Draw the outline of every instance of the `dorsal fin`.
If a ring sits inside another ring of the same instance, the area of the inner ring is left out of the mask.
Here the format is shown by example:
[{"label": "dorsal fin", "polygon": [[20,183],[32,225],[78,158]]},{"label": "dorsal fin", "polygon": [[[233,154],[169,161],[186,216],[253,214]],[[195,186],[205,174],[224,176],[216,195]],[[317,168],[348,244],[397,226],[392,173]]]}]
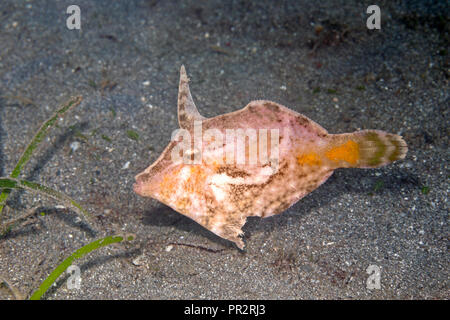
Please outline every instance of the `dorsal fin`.
[{"label": "dorsal fin", "polygon": [[184,65],[182,65],[180,71],[180,77],[178,99],[178,120],[180,128],[189,129],[193,127],[195,121],[201,121],[205,119],[198,111],[193,101],[190,91],[188,82],[189,80],[187,76],[186,71]]}]

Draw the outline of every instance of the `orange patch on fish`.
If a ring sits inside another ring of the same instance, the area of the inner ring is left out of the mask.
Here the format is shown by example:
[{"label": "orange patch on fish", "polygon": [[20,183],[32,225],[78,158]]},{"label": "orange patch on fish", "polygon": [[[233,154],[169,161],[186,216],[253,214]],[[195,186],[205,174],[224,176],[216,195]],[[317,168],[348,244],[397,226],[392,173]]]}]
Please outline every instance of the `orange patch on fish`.
[{"label": "orange patch on fish", "polygon": [[299,155],[297,158],[297,163],[301,165],[320,165],[322,164],[322,160],[321,159],[316,153],[312,152],[311,153],[303,154]]},{"label": "orange patch on fish", "polygon": [[198,193],[198,192],[202,193],[201,189],[207,176],[205,172],[200,166],[196,165],[192,165],[190,168],[190,175],[186,182],[184,186],[184,190],[190,193]]},{"label": "orange patch on fish", "polygon": [[169,199],[175,190],[175,189],[177,185],[177,177],[181,169],[179,169],[167,174],[163,177],[161,182],[159,186],[160,193],[162,197],[162,198],[167,199],[165,198]]},{"label": "orange patch on fish", "polygon": [[360,157],[359,152],[359,144],[352,140],[348,140],[345,144],[332,148],[325,153],[326,157],[331,160],[337,162],[342,160],[354,165],[356,164]]}]

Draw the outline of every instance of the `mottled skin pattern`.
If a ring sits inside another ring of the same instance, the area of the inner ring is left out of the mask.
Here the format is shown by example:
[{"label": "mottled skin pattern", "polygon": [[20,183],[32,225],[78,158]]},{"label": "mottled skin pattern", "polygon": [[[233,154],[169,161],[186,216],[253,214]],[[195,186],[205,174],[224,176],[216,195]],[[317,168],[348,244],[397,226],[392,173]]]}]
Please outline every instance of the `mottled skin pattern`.
[{"label": "mottled skin pattern", "polygon": [[[178,103],[178,117],[180,128],[187,129],[194,137],[194,123],[201,124],[203,133],[209,129],[215,129],[225,137],[229,129],[267,129],[269,140],[272,136],[272,129],[278,129],[278,152],[272,155],[271,143],[269,141],[269,159],[278,161],[266,163],[259,159],[256,163],[250,164],[249,155],[250,145],[259,146],[259,135],[255,140],[247,139],[245,144],[236,146],[235,158],[241,148],[245,157],[245,163],[227,162],[224,155],[235,148],[225,138],[218,148],[210,149],[213,140],[203,137],[201,148],[201,164],[192,164],[172,161],[172,152],[182,140],[179,135],[168,145],[158,160],[144,171],[136,176],[135,192],[142,196],[154,198],[182,213],[221,237],[234,242],[241,250],[244,246],[241,227],[245,224],[247,216],[267,217],[282,212],[326,181],[337,168],[348,167],[375,168],[405,157],[407,150],[406,144],[399,136],[375,130],[369,130],[337,135],[330,134],[318,124],[298,113],[276,103],[264,100],[252,101],[243,109],[209,119],[202,117],[198,112],[190,93],[185,68],[181,67]],[[192,142],[189,159],[194,160],[194,154],[200,152]]]}]

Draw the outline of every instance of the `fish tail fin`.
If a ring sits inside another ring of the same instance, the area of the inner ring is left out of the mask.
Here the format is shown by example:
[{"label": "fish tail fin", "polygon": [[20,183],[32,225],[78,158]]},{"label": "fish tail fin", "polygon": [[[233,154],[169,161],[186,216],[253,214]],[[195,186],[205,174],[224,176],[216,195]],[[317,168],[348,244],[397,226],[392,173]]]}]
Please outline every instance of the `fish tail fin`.
[{"label": "fish tail fin", "polygon": [[404,159],[408,150],[407,145],[401,136],[378,130],[364,130],[351,133],[330,135],[330,142],[324,155],[333,163],[336,168],[343,167],[366,168],[376,168],[384,166],[398,160]]}]

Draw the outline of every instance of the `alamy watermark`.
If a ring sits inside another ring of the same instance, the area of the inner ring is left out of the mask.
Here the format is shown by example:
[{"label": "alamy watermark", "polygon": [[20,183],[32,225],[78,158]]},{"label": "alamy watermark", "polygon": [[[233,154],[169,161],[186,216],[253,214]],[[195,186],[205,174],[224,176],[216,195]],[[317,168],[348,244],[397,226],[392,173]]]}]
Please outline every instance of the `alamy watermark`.
[{"label": "alamy watermark", "polygon": [[381,270],[379,266],[375,265],[369,265],[366,271],[369,276],[366,281],[366,285],[367,289],[371,290],[376,289],[381,289]]},{"label": "alamy watermark", "polygon": [[80,268],[76,265],[72,265],[67,268],[67,274],[71,275],[68,277],[67,282],[67,288],[70,290],[76,289],[80,289],[81,287],[81,273]]},{"label": "alamy watermark", "polygon": [[371,14],[367,19],[366,24],[367,28],[371,30],[376,29],[381,29],[381,11],[379,6],[375,5],[370,5],[367,9],[367,14]]},{"label": "alamy watermark", "polygon": [[66,25],[69,30],[75,30],[73,29],[80,30],[81,28],[81,11],[79,6],[77,5],[71,5],[67,7],[66,13],[71,15],[67,18],[66,23]]},{"label": "alamy watermark", "polygon": [[279,129],[273,129],[263,128],[259,129],[251,128],[244,129],[240,128],[234,129],[226,129],[220,130],[216,128],[208,129],[203,132],[202,121],[194,121],[194,125],[193,130],[181,129],[175,130],[172,134],[171,140],[179,142],[175,146],[171,151],[171,158],[174,163],[195,164],[238,165],[263,166],[270,165],[272,170],[271,174],[275,173],[278,169],[279,161],[279,142],[280,138]]}]

